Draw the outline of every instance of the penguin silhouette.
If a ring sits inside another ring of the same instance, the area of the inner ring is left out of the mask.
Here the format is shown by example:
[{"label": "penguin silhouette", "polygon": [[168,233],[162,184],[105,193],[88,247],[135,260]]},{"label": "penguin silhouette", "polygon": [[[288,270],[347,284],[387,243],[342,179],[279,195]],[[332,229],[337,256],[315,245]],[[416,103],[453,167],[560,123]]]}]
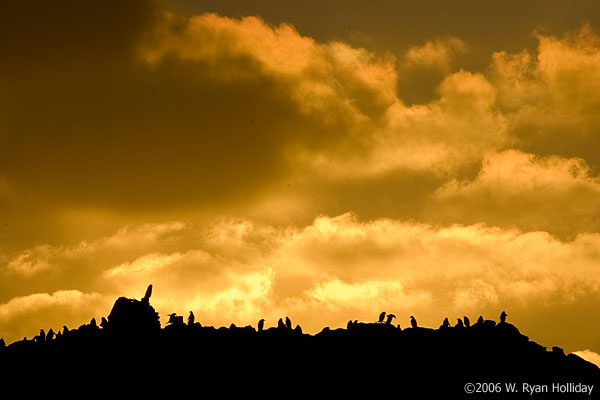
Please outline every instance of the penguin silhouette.
[{"label": "penguin silhouette", "polygon": [[393,318],[395,318],[395,315],[393,314],[388,314],[387,317],[386,324],[389,325],[391,324]]},{"label": "penguin silhouette", "polygon": [[149,304],[149,299],[152,293],[152,284],[150,284],[147,288],[147,289],[144,296],[141,301],[145,304]]},{"label": "penguin silhouette", "polygon": [[417,328],[418,326],[416,319],[415,320],[414,316],[410,316],[411,322],[412,329],[413,328]]}]

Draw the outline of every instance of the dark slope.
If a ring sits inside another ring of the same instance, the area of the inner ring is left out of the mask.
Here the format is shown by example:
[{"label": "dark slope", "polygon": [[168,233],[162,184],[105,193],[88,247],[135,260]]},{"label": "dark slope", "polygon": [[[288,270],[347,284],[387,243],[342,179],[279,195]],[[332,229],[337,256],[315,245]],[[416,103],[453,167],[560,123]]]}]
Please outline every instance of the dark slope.
[{"label": "dark slope", "polygon": [[[380,323],[349,323],[347,329],[324,329],[316,335],[303,334],[299,328],[291,329],[282,324],[259,332],[252,327],[213,328],[176,321],[161,329],[158,315],[148,301],[119,298],[107,319],[98,326],[95,321],[54,337],[16,342],[0,350],[0,375],[3,386],[19,384],[21,389],[58,392],[95,387],[113,394],[133,393],[139,395],[162,391],[171,395],[184,395],[189,392],[237,395],[260,394],[260,397],[323,396],[345,397],[390,395],[396,398],[597,398],[600,393],[600,371],[596,366],[558,348],[551,351],[531,341],[510,324],[488,321],[465,328],[400,328]],[[546,385],[547,393],[525,393],[527,388],[544,390],[544,386],[526,388],[523,384]],[[593,385],[592,394],[572,392],[583,387],[577,384]],[[560,393],[552,384],[565,383],[568,393]],[[465,386],[473,389],[479,393],[465,394]],[[507,393],[512,384],[517,392]]]}]

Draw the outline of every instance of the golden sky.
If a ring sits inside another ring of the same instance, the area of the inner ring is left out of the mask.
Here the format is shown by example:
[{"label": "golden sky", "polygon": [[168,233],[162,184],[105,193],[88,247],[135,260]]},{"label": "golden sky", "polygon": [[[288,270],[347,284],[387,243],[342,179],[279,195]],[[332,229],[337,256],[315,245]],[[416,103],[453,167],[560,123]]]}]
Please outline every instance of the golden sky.
[{"label": "golden sky", "polygon": [[203,325],[253,324],[264,317],[268,327],[286,314],[308,332],[345,325],[349,318],[372,322],[381,311],[393,312],[403,327],[414,314],[422,325],[437,328],[445,317],[497,318],[501,311],[530,338],[546,346],[558,345],[594,359],[600,351],[600,107],[600,10],[597,1],[404,2],[162,1],[97,1],[58,0],[36,3],[4,2],[0,8],[0,335],[8,342],[35,335],[42,328],[73,327],[108,314],[117,296],[141,297],[148,283],[154,284],[152,303],[162,315],[192,311]]}]

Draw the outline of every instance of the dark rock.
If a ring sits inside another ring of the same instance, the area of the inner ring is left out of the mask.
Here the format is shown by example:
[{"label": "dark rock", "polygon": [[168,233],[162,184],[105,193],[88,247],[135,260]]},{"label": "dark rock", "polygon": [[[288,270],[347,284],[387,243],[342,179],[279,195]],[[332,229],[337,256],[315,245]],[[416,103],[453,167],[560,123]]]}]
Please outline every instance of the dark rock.
[{"label": "dark rock", "polygon": [[273,385],[295,389],[294,395],[312,397],[317,393],[353,398],[362,393],[371,398],[378,396],[395,396],[401,391],[405,398],[465,398],[465,383],[504,382],[516,383],[518,388],[522,382],[579,382],[583,384],[600,383],[600,368],[574,355],[565,356],[564,351],[556,346],[550,351],[522,335],[514,325],[504,322],[494,325],[479,320],[471,329],[413,327],[402,330],[390,324],[353,322],[348,324],[348,329],[326,327],[314,335],[303,334],[299,324],[291,331],[280,318],[279,327],[258,331],[251,326],[205,327],[196,322],[188,326],[174,314],[171,323],[161,330],[158,314],[149,303],[121,297],[115,303],[102,330],[92,322],[70,331],[65,328],[60,339],[35,342],[26,340],[15,342],[0,352],[0,376],[9,383],[23,371],[29,371],[23,376],[39,385],[40,379],[51,379],[55,382],[85,382],[92,378],[94,384],[101,384],[104,393],[121,393],[121,387],[152,391],[159,385],[171,387],[175,381],[185,386],[192,382],[202,382],[201,392],[238,388],[258,388],[268,381],[268,393],[279,393]]},{"label": "dark rock", "polygon": [[123,297],[119,297],[115,303],[107,319],[106,330],[114,332],[128,332],[136,334],[142,334],[150,332],[157,332],[160,328],[159,315],[150,304],[143,303],[140,301]]}]

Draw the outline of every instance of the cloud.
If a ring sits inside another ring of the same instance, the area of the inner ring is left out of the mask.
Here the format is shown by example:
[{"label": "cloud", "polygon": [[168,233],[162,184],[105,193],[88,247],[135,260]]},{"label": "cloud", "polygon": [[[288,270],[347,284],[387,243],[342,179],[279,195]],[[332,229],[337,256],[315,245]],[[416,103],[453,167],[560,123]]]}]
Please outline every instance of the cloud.
[{"label": "cloud", "polygon": [[494,53],[491,68],[491,80],[498,89],[498,104],[511,122],[511,133],[520,139],[524,150],[546,154],[557,154],[570,157],[579,155],[595,166],[599,165],[599,158],[588,148],[598,141],[600,119],[595,111],[600,104],[599,90],[600,86],[600,39],[589,25],[584,25],[576,31],[568,34],[561,38],[540,34],[536,35],[539,43],[536,56],[527,51],[515,54],[500,52]]},{"label": "cloud", "polygon": [[600,367],[600,354],[591,351],[586,349],[587,350],[575,351],[572,353],[582,358],[587,361],[592,363]]},{"label": "cloud", "polygon": [[510,140],[506,135],[506,122],[503,116],[494,109],[495,90],[481,74],[475,74],[465,71],[460,71],[446,77],[438,87],[439,99],[427,105],[407,107],[397,104],[388,110],[389,129],[387,141],[382,142],[379,153],[375,156],[380,162],[377,166],[386,165],[388,169],[400,166],[404,168],[436,172],[454,171],[459,167],[479,159],[487,150],[505,145]]},{"label": "cloud", "polygon": [[600,226],[597,215],[600,210],[600,180],[591,174],[590,168],[584,160],[576,158],[565,158],[557,156],[540,157],[516,150],[508,150],[498,153],[489,153],[485,157],[479,174],[471,181],[452,180],[438,189],[426,212],[434,218],[445,222],[458,221],[465,223],[485,222],[491,225],[504,226],[515,226],[527,230],[543,230],[564,236],[573,237],[581,232],[596,232]]},{"label": "cloud", "polygon": [[[10,112],[3,117],[2,145],[14,150],[0,162],[4,180],[14,193],[8,209],[40,210],[39,198],[45,198],[41,208],[64,210],[72,207],[152,213],[159,210],[226,209],[257,199],[295,174],[321,177],[323,168],[328,168],[328,175],[343,180],[381,175],[397,170],[447,172],[474,161],[486,150],[507,143],[505,120],[493,107],[496,92],[483,75],[462,71],[447,76],[439,85],[439,97],[429,104],[407,107],[397,95],[398,65],[391,54],[378,54],[337,41],[321,43],[299,33],[290,24],[270,25],[258,17],[228,18],[209,13],[193,16],[184,16],[149,7],[147,20],[131,19],[126,44],[112,43],[112,36],[97,39],[97,46],[108,51],[104,58],[95,59],[95,68],[81,69],[80,56],[100,57],[101,52],[82,45],[64,53],[58,67],[50,57],[35,63],[36,72],[6,83],[6,92],[11,100]],[[91,28],[83,24],[67,26],[43,43],[31,39],[22,43],[32,54],[66,35],[85,37],[94,26],[112,23],[100,17]],[[450,54],[463,46],[458,39],[449,38],[431,43],[432,54]],[[82,6],[74,8],[72,18],[80,22],[90,11]],[[22,59],[18,69],[24,74],[34,67],[32,60]],[[38,27],[22,17],[21,22],[35,32]],[[45,86],[43,91],[29,80],[33,76]]]},{"label": "cloud", "polygon": [[442,73],[449,73],[451,65],[450,66],[451,59],[454,55],[466,52],[467,46],[465,42],[455,37],[449,36],[426,42],[423,46],[415,46],[408,50],[403,59],[405,67],[410,69],[423,68],[433,69]]},{"label": "cloud", "polygon": [[[62,54],[60,66],[52,58],[18,59],[24,65],[14,66],[26,75],[1,81],[11,102],[10,111],[3,119],[2,145],[13,150],[10,157],[2,159],[3,178],[16,192],[12,208],[22,205],[38,210],[37,199],[44,198],[43,207],[64,209],[72,206],[142,211],[176,205],[187,207],[236,202],[239,192],[251,196],[266,184],[281,177],[286,169],[283,153],[288,143],[299,140],[304,132],[313,132],[315,121],[305,117],[286,89],[287,81],[274,71],[262,69],[259,48],[252,55],[235,52],[235,44],[218,48],[218,60],[188,58],[171,55],[149,63],[143,51],[153,39],[163,17],[156,17],[151,24],[139,23],[134,19],[127,20],[133,33],[127,47],[104,56],[92,48],[82,47]],[[96,23],[112,29],[94,29],[84,24],[64,24],[62,36],[80,37],[118,28],[109,17]],[[271,30],[273,40],[289,53],[303,38],[295,32]],[[214,27],[216,35],[227,36],[233,28],[254,29],[241,22],[223,23],[224,17],[220,26]],[[28,52],[38,54],[44,46],[52,48],[53,35],[49,35],[50,44],[34,40],[23,43]],[[91,10],[82,6],[73,8],[72,20],[83,21]],[[31,36],[43,36],[37,26],[22,18],[17,20],[32,30]],[[87,54],[97,62],[93,68],[82,67],[79,59]],[[111,35],[100,35],[99,45],[112,49]],[[215,74],[226,69],[232,73],[232,80],[215,79]],[[254,32],[248,31],[255,42],[260,40]]]},{"label": "cloud", "polygon": [[[591,310],[600,303],[600,277],[597,273],[598,254],[593,250],[600,245],[600,236],[594,233],[578,235],[573,241],[562,241],[544,232],[522,232],[518,230],[486,227],[482,225],[456,225],[442,226],[389,219],[378,219],[360,222],[352,213],[335,217],[321,216],[305,227],[263,225],[246,219],[222,218],[203,228],[178,222],[132,227],[108,237],[67,248],[46,247],[45,252],[29,252],[29,263],[44,262],[51,253],[52,263],[66,276],[74,274],[87,282],[86,293],[98,294],[93,296],[77,294],[76,298],[86,298],[86,310],[107,310],[107,303],[122,295],[140,298],[149,282],[155,285],[152,302],[163,316],[173,312],[185,314],[192,309],[202,323],[211,325],[252,324],[263,317],[272,325],[280,316],[288,315],[308,332],[314,332],[326,325],[343,327],[348,319],[372,320],[383,310],[395,313],[400,324],[404,324],[409,315],[417,315],[423,325],[436,327],[445,316],[470,314],[491,317],[505,308],[515,323],[528,335],[543,342],[558,343],[568,348],[580,348],[585,342],[593,350],[598,343],[580,330],[582,321],[572,321],[559,331],[546,331],[536,321],[554,319],[554,324],[569,320],[573,309]],[[29,287],[37,294],[28,300],[9,298],[2,307],[9,311],[46,303],[48,317],[43,321],[50,326],[70,325],[81,320],[62,311],[59,293],[66,280],[50,278],[46,270],[34,268],[27,277]],[[150,240],[149,245],[139,245],[133,238],[155,237],[156,232],[169,235],[169,240]],[[18,319],[9,319],[0,336],[14,340],[13,324],[20,323]],[[5,275],[3,282],[9,287],[24,278],[19,275]],[[101,243],[117,243],[132,250],[115,253],[115,246]],[[77,255],[77,263],[72,260],[75,249],[92,248]]]},{"label": "cloud", "polygon": [[494,109],[495,90],[483,75],[462,71],[446,76],[438,88],[439,98],[426,105],[407,106],[398,101],[388,107],[384,117],[373,131],[373,139],[368,152],[341,156],[335,153],[325,154],[320,153],[312,157],[313,168],[328,171],[332,179],[352,179],[377,176],[399,171],[406,172],[424,172],[436,175],[452,173],[458,169],[477,161],[490,149],[500,148],[511,142],[507,134],[507,124],[505,118]]},{"label": "cloud", "polygon": [[271,282],[271,271],[268,267],[249,265],[241,265],[235,260],[227,259],[198,250],[191,250],[185,253],[160,254],[156,253],[143,256],[131,262],[119,265],[104,272],[104,280],[108,285],[118,287],[121,292],[142,292],[147,284],[153,282],[160,282],[155,291],[153,303],[165,316],[168,310],[184,313],[193,309],[197,318],[216,319],[226,322],[221,315],[226,314],[230,319],[253,324],[269,291]]},{"label": "cloud", "polygon": [[174,243],[181,244],[187,225],[179,220],[164,223],[132,225],[123,227],[109,235],[89,241],[84,240],[70,246],[42,244],[27,248],[15,254],[4,253],[5,267],[1,272],[2,276],[0,301],[6,301],[22,293],[23,287],[28,287],[40,292],[53,292],[64,288],[75,287],[87,292],[99,289],[97,277],[103,270],[122,260],[147,254],[157,247],[167,250],[171,249]]},{"label": "cloud", "polygon": [[[187,18],[170,15],[156,43],[152,43],[145,52],[145,57],[152,66],[173,57],[178,60],[207,64],[211,67],[206,71],[213,80],[225,82],[238,81],[263,75],[273,79],[281,93],[293,106],[298,113],[297,120],[303,127],[300,135],[286,129],[282,150],[295,166],[301,156],[294,154],[299,152],[308,157],[329,157],[331,153],[340,154],[368,152],[372,144],[373,124],[397,98],[395,94],[396,82],[395,60],[390,56],[380,56],[361,48],[355,48],[340,42],[317,43],[314,39],[300,35],[292,26],[285,24],[273,27],[257,17],[245,17],[238,20],[210,14],[204,14]],[[241,66],[233,60],[245,60]]]},{"label": "cloud", "polygon": [[27,337],[31,340],[34,335],[38,334],[40,329],[47,331],[52,328],[56,334],[65,323],[76,327],[84,323],[88,323],[92,317],[108,316],[112,299],[104,297],[98,293],[84,293],[77,290],[60,290],[51,294],[45,293],[38,293],[25,296],[15,297],[8,302],[0,305],[0,329],[4,338],[9,339],[9,342]]},{"label": "cloud", "polygon": [[[531,55],[497,55],[491,76],[463,70],[450,73],[450,58],[465,51],[466,43],[452,36],[442,37],[411,49],[397,62],[391,54],[378,54],[337,41],[321,42],[300,33],[290,24],[271,25],[257,17],[230,18],[208,13],[190,17],[149,7],[146,18],[128,27],[128,45],[99,40],[98,47],[116,50],[107,54],[106,61],[73,79],[70,74],[79,68],[76,51],[64,53],[63,73],[51,75],[50,60],[41,60],[38,78],[47,82],[43,92],[27,85],[8,85],[13,110],[4,117],[3,145],[15,150],[0,162],[3,172],[2,187],[10,188],[4,215],[10,221],[17,214],[40,226],[44,216],[75,209],[143,214],[196,212],[225,213],[237,211],[295,222],[314,218],[314,212],[337,214],[354,208],[339,204],[340,193],[353,193],[357,184],[375,194],[420,179],[420,195],[412,197],[405,192],[390,195],[406,205],[413,218],[418,204],[437,183],[475,165],[489,152],[515,146],[515,109],[523,109],[523,104],[507,105],[511,75],[517,86],[515,102],[534,102],[540,99],[528,85],[543,87],[541,78],[531,71]],[[442,69],[431,102],[409,105],[403,102],[397,83],[403,79],[407,63]],[[353,202],[362,215],[376,214],[381,196],[371,196],[372,204]],[[539,54],[549,54],[552,43],[571,50],[571,42],[547,39]],[[90,35],[85,25],[76,25],[56,35]],[[30,39],[22,44],[35,53],[41,44]],[[17,222],[11,223],[5,236],[10,239],[19,236],[11,229]],[[293,191],[283,186],[293,180],[299,183]],[[318,208],[312,198],[316,193],[323,197]],[[527,72],[514,78],[512,70],[521,68]],[[24,266],[27,256],[23,253],[18,265]],[[109,24],[100,17],[94,24]],[[86,9],[73,9],[84,16]],[[40,115],[29,119],[30,111]]]},{"label": "cloud", "polygon": [[128,226],[121,228],[112,235],[96,239],[90,242],[84,240],[73,246],[52,246],[45,244],[26,250],[12,258],[7,265],[8,272],[28,276],[34,275],[59,266],[54,264],[54,260],[58,259],[69,260],[75,260],[85,257],[89,257],[101,252],[109,252],[117,253],[124,248],[130,256],[133,252],[146,251],[159,243],[164,247],[175,236],[180,235],[187,225],[179,220],[165,223],[153,224],[144,224],[137,226]]}]

